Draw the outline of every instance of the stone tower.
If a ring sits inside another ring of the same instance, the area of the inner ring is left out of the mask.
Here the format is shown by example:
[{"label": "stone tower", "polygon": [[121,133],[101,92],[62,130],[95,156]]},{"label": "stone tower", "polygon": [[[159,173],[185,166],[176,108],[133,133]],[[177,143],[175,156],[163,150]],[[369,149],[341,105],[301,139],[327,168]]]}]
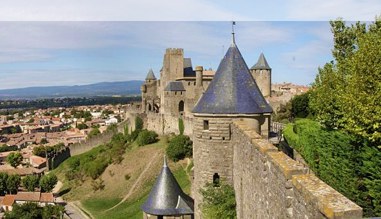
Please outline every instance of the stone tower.
[{"label": "stone tower", "polygon": [[144,84],[141,86],[142,98],[142,106],[143,112],[157,111],[159,105],[157,95],[157,80],[154,74],[152,69],[151,68],[147,74]]},{"label": "stone tower", "polygon": [[209,86],[197,103],[193,110],[194,116],[193,138],[194,176],[193,195],[195,199],[195,217],[200,219],[201,215],[199,205],[202,201],[202,197],[199,191],[207,182],[218,182],[220,178],[227,181],[228,183],[233,184],[233,144],[231,141],[231,125],[234,120],[244,120],[249,122],[253,129],[264,136],[268,136],[269,130],[270,117],[272,110],[264,98],[252,76],[240,52],[235,43],[233,37],[233,42],[221,62]]},{"label": "stone tower", "polygon": [[256,64],[255,65],[251,67],[250,71],[256,81],[257,84],[264,97],[270,97],[271,95],[271,69],[267,62],[267,61],[263,53],[261,53]]}]

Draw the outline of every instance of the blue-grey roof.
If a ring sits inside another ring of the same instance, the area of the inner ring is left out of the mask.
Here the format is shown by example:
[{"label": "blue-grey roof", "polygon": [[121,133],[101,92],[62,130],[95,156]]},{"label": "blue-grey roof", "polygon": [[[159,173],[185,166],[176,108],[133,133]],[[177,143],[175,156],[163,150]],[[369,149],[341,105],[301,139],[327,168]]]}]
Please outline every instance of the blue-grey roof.
[{"label": "blue-grey roof", "polygon": [[261,53],[256,64],[255,65],[251,67],[251,69],[260,70],[271,70],[271,69],[263,53]]},{"label": "blue-grey roof", "polygon": [[222,60],[217,70],[213,79],[205,92],[199,100],[193,110],[193,113],[222,114],[248,114],[271,113],[272,109],[264,98],[252,76],[237,46],[233,43]]},{"label": "blue-grey roof", "polygon": [[141,208],[145,212],[152,215],[166,215],[168,216],[189,215],[194,213],[194,203],[193,199],[184,193],[177,182],[166,163],[164,158],[164,164],[160,174],[157,178],[155,183],[150,193],[148,198]]},{"label": "blue-grey roof", "polygon": [[152,69],[150,69],[149,72],[148,72],[145,80],[156,80],[156,78],[154,74]]},{"label": "blue-grey roof", "polygon": [[182,83],[183,82],[177,81],[172,81],[168,83],[168,84],[164,90],[167,91],[185,91],[184,87]]},{"label": "blue-grey roof", "polygon": [[184,73],[183,71],[184,75],[182,76],[187,77],[195,77],[196,75],[195,71],[193,71],[191,58],[186,58],[182,59],[184,60]]}]

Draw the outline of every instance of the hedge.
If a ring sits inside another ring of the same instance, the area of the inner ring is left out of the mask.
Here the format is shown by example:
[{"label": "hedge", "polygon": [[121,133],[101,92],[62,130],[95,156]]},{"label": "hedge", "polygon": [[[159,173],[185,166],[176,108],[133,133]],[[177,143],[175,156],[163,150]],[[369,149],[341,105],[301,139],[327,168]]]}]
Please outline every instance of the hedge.
[{"label": "hedge", "polygon": [[337,130],[326,130],[318,123],[314,121],[306,119],[301,119],[292,124],[288,124],[283,131],[284,136],[289,145],[299,152],[308,164],[311,169],[319,178],[338,191],[362,207],[363,207],[365,216],[381,216],[381,152],[376,148],[367,146],[364,142],[360,142],[348,134]]}]

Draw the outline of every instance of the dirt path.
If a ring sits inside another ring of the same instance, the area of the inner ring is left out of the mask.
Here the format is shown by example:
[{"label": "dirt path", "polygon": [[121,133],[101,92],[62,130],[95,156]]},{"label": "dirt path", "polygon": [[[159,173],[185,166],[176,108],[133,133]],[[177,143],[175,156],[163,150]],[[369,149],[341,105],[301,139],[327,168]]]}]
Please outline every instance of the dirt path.
[{"label": "dirt path", "polygon": [[74,201],[72,202],[68,202],[66,206],[65,207],[66,215],[71,219],[91,219],[95,218],[89,212],[84,210],[80,202],[78,201]]},{"label": "dirt path", "polygon": [[138,177],[137,179],[128,192],[121,201],[112,207],[104,211],[106,212],[111,210],[115,208],[127,200],[131,195],[137,186],[137,185],[141,184],[140,180],[141,181],[144,175],[150,168],[153,163],[160,154],[161,153],[157,153],[151,160],[147,165],[145,168]]},{"label": "dirt path", "polygon": [[58,193],[61,188],[62,188],[63,184],[61,181],[58,181],[55,187],[53,188],[52,193]]}]

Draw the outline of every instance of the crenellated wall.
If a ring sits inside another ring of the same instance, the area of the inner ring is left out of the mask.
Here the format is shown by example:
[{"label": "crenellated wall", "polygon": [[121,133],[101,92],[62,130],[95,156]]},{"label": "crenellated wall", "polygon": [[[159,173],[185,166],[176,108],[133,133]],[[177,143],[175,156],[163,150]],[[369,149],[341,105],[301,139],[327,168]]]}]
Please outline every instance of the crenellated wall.
[{"label": "crenellated wall", "polygon": [[263,219],[270,218],[333,218],[337,219],[362,218],[362,209],[357,205],[339,193],[312,174],[307,174],[307,170],[305,167],[278,150],[275,146],[263,139],[244,121],[235,121],[232,126],[232,144],[234,145],[233,168],[233,183],[236,194],[237,208],[237,214],[238,218],[259,218]]}]

